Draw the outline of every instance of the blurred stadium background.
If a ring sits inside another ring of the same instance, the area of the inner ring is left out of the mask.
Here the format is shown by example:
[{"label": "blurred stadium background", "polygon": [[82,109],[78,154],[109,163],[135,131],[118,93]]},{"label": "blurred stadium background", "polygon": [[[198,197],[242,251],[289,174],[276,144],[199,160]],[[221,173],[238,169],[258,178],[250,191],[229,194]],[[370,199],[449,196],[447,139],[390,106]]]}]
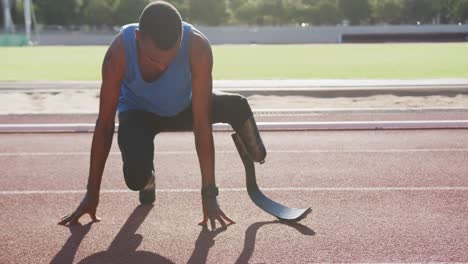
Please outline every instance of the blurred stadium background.
[{"label": "blurred stadium background", "polygon": [[[185,20],[196,25],[206,34],[213,44],[253,44],[328,43],[355,42],[413,42],[468,41],[468,0],[223,0],[175,0],[170,2],[178,8]],[[2,0],[2,10],[0,17],[2,25],[0,45],[26,45],[32,43],[43,45],[107,45],[121,25],[132,22],[136,22],[142,9],[149,1],[145,0]]]}]

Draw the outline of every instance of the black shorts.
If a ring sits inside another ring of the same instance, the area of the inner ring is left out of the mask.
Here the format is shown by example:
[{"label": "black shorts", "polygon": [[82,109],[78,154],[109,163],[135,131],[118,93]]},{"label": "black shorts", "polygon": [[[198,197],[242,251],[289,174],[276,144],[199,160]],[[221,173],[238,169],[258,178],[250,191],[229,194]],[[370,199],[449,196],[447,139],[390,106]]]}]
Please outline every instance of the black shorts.
[{"label": "black shorts", "polygon": [[[154,172],[154,167],[153,163],[154,153],[154,139],[157,134],[161,132],[174,131],[191,131],[193,122],[192,105],[173,117],[165,117],[149,112],[137,110],[132,110],[119,113],[118,143],[122,154],[124,179],[128,187],[133,190],[142,190]],[[220,92],[213,92],[212,99],[212,123],[229,123],[235,131],[248,119],[253,115],[250,107],[246,99],[240,95]]]}]

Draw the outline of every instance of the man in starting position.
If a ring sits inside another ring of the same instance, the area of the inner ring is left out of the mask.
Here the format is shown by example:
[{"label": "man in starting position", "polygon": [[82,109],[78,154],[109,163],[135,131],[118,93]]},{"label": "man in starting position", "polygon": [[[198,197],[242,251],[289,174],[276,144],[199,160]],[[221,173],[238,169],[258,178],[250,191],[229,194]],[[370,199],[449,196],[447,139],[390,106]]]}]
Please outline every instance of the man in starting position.
[{"label": "man in starting position", "polygon": [[62,218],[59,224],[75,224],[82,215],[89,214],[93,221],[100,221],[96,214],[103,171],[111,147],[115,126],[114,122],[116,110],[119,118],[118,141],[122,156],[125,182],[130,189],[138,192],[141,204],[152,204],[155,199],[155,179],[153,163],[154,147],[154,138],[158,133],[168,131],[193,131],[202,179],[202,191],[203,219],[200,225],[207,225],[209,219],[213,230],[217,219],[223,227],[235,223],[219,208],[216,197],[218,193],[215,180],[215,160],[212,130],[212,124],[221,122],[230,124],[243,142],[251,159],[258,162],[263,162],[266,156],[266,151],[261,139],[250,107],[246,99],[239,95],[212,91],[212,72],[213,60],[211,46],[206,37],[190,24],[183,22],[178,11],[168,3],[160,1],[151,3],[143,10],[138,23],[124,26],[109,47],[103,61],[99,113],[92,142],[89,175],[86,194],[78,207],[73,213]]}]

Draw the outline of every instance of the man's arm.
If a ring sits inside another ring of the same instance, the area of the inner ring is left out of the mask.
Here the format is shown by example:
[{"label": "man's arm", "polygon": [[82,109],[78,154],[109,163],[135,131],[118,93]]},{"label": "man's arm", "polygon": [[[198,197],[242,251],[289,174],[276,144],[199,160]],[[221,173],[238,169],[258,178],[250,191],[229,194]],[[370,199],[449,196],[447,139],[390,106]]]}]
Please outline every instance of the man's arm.
[{"label": "man's arm", "polygon": [[215,167],[214,145],[212,132],[211,117],[212,78],[212,73],[213,61],[211,48],[209,43],[201,33],[194,31],[192,34],[190,44],[190,55],[192,75],[192,99],[193,121],[193,128],[197,152],[199,159],[202,178],[202,186],[216,185],[214,173]]},{"label": "man's arm", "polygon": [[[211,47],[206,37],[197,30],[193,30],[190,39],[190,56],[192,76],[192,100],[193,122],[193,129],[202,178],[202,187],[216,187],[215,174],[215,160],[213,136],[212,132],[211,109],[212,87],[212,75],[213,59]],[[204,218],[200,225],[206,225],[209,218],[213,229],[215,228],[215,223],[214,219],[216,219],[225,227],[224,219],[233,224],[234,222],[225,215],[219,207],[216,200],[216,196],[212,197],[202,197],[203,204]]]},{"label": "man's arm", "polygon": [[111,147],[115,126],[114,120],[120,92],[120,86],[125,74],[125,54],[120,33],[114,40],[106,53],[102,67],[102,80],[100,98],[99,114],[97,119],[91,147],[90,167],[86,195],[75,212],[62,218],[59,224],[75,224],[82,215],[89,214],[94,221],[100,221],[96,216],[96,211],[99,200],[99,196],[100,186],[105,165]]},{"label": "man's arm", "polygon": [[120,94],[120,87],[125,75],[125,52],[123,46],[121,35],[118,35],[111,45],[106,54],[102,66],[102,80],[100,96],[99,115],[96,124],[91,150],[90,167],[87,191],[94,194],[99,193],[102,176],[105,165],[110,149],[115,129],[115,116]]}]

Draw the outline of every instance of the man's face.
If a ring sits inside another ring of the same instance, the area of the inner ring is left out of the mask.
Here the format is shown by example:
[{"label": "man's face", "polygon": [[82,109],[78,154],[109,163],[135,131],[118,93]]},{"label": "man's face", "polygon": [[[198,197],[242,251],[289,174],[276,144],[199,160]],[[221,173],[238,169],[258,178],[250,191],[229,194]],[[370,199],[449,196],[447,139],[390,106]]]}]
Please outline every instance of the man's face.
[{"label": "man's face", "polygon": [[136,32],[136,38],[140,54],[140,67],[145,69],[145,71],[149,72],[160,73],[164,71],[175,58],[177,54],[180,47],[181,38],[180,36],[175,45],[169,50],[163,50],[156,47],[152,39],[138,30]]}]

